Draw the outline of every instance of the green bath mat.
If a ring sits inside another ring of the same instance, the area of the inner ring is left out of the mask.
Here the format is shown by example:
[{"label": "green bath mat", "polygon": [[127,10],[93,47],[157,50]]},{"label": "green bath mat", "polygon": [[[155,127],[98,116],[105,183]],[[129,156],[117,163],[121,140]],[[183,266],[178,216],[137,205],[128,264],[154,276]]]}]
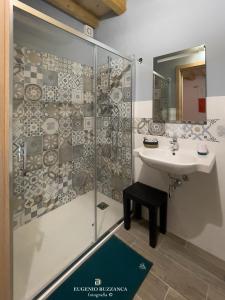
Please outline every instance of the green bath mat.
[{"label": "green bath mat", "polygon": [[85,262],[49,297],[48,300],[69,300],[76,299],[80,300],[87,299],[98,299],[131,300],[134,296],[153,264],[133,250],[120,240],[114,236],[113,236],[104,244]]}]

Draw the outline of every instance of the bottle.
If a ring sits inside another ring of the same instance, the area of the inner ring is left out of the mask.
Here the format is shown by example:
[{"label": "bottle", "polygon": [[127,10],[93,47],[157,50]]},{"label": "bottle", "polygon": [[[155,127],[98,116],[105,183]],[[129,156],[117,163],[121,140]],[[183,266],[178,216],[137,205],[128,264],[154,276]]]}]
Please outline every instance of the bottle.
[{"label": "bottle", "polygon": [[197,147],[197,153],[200,155],[207,155],[208,153],[208,148],[206,144],[204,142],[200,142]]}]

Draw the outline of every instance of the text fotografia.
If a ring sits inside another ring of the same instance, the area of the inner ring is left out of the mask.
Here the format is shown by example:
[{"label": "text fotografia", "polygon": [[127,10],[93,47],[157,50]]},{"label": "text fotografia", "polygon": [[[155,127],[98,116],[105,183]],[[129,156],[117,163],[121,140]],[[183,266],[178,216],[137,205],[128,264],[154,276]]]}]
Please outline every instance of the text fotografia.
[{"label": "text fotografia", "polygon": [[[113,298],[116,294],[121,293],[127,292],[127,287],[108,287],[100,286],[96,287],[92,286],[94,287],[74,287],[74,292],[82,293],[86,293],[88,297],[95,298]],[[98,279],[94,281],[96,285],[100,285],[102,280]]]}]

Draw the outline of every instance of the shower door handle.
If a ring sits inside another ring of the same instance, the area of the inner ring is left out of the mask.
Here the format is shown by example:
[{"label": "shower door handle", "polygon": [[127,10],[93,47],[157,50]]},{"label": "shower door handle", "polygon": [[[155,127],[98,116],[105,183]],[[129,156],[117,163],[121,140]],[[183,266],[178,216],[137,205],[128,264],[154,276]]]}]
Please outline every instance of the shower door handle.
[{"label": "shower door handle", "polygon": [[24,145],[24,149],[23,164],[23,175],[26,176],[27,172],[27,168],[26,170],[27,166],[27,143],[25,140]]}]

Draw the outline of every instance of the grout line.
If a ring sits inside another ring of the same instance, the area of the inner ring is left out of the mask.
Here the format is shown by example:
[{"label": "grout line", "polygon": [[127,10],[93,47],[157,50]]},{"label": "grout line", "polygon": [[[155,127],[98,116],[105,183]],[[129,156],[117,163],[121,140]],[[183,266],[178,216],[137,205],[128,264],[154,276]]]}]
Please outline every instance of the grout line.
[{"label": "grout line", "polygon": [[209,283],[208,285],[206,295],[206,300],[208,299],[209,291]]},{"label": "grout line", "polygon": [[169,295],[169,290],[172,288],[168,287],[168,289],[163,300],[166,300],[168,293]]},{"label": "grout line", "polygon": [[153,270],[153,273],[150,269],[150,273],[160,281],[168,287],[169,290],[170,288],[173,289],[168,283],[162,280],[162,278],[161,278],[156,274],[155,274]]}]

